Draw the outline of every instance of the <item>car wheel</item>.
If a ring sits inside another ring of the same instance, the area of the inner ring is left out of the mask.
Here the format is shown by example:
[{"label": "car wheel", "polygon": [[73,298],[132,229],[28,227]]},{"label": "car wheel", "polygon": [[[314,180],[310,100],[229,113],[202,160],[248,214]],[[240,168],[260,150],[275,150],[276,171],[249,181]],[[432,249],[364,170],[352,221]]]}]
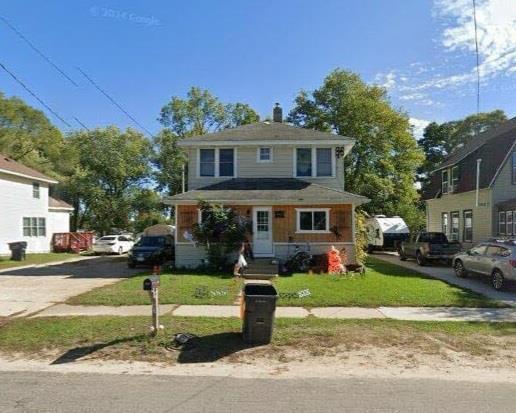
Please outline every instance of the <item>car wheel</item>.
[{"label": "car wheel", "polygon": [[425,258],[423,256],[419,250],[416,254],[416,261],[419,266],[425,266],[426,262]]},{"label": "car wheel", "polygon": [[123,255],[124,251],[123,252],[123,247],[119,247],[118,251],[118,255]]},{"label": "car wheel", "polygon": [[462,278],[466,277],[467,276],[467,272],[462,261],[457,259],[454,265],[454,270],[457,277]]},{"label": "car wheel", "polygon": [[504,286],[505,279],[504,278],[503,274],[500,270],[496,269],[495,269],[492,274],[492,280],[491,278],[492,285],[495,290],[501,290]]}]

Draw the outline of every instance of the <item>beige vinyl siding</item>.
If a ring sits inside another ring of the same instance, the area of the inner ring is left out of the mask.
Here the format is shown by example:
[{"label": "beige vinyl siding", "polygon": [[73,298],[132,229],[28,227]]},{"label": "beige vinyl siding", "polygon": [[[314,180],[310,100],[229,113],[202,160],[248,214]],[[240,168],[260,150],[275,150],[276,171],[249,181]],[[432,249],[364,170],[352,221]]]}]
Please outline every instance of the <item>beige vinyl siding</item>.
[{"label": "beige vinyl siding", "polygon": [[[285,145],[272,146],[272,162],[257,162],[257,155],[258,145],[250,145],[236,147],[236,155],[237,159],[236,164],[237,177],[242,178],[290,178],[294,177],[294,150],[295,146]],[[208,185],[226,180],[231,178],[225,177],[198,177],[198,148],[188,148],[188,190],[196,189]],[[343,158],[333,160],[336,162],[336,172],[335,177],[313,178],[305,177],[299,178],[309,182],[314,182],[327,187],[333,188],[344,189],[344,185]],[[314,146],[306,144],[306,147]]]},{"label": "beige vinyl siding", "polygon": [[512,185],[512,150],[507,159],[503,165],[498,176],[492,186],[492,202],[493,206],[492,211],[492,227],[493,235],[497,234],[498,230],[497,226],[498,222],[498,217],[496,205],[497,203],[511,199],[516,198],[516,185]]},{"label": "beige vinyl siding", "polygon": [[451,217],[450,212],[459,211],[459,241],[463,242],[464,219],[463,210],[472,210],[473,214],[473,243],[484,240],[492,236],[491,230],[492,226],[492,211],[491,189],[483,189],[479,191],[479,207],[475,207],[476,201],[476,191],[464,192],[465,193],[443,195],[442,198],[427,200],[427,230],[433,232],[442,232],[442,212],[448,212],[448,236],[450,235],[451,225]]}]

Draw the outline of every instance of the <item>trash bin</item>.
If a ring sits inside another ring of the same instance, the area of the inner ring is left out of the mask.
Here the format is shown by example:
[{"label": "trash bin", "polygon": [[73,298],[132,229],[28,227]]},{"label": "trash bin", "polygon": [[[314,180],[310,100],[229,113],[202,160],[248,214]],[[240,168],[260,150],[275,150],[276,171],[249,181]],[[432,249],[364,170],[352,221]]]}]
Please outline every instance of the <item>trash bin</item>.
[{"label": "trash bin", "polygon": [[270,343],[272,337],[277,297],[276,289],[270,284],[247,283],[244,287],[242,299],[243,311],[243,338],[245,342],[256,344],[265,344]]},{"label": "trash bin", "polygon": [[8,243],[9,247],[11,251],[11,260],[20,261],[25,260],[26,256],[26,254],[27,242],[23,241],[21,242],[14,242]]}]

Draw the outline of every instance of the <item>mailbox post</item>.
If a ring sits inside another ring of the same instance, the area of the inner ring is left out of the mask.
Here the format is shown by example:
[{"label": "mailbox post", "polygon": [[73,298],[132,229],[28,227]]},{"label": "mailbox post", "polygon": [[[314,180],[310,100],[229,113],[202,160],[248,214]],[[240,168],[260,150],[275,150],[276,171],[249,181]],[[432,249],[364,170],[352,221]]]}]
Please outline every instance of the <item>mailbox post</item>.
[{"label": "mailbox post", "polygon": [[159,329],[164,329],[159,323],[159,296],[160,274],[160,266],[153,266],[153,274],[150,278],[146,278],[143,283],[143,290],[148,291],[151,300],[152,306],[152,321],[151,334],[155,337],[158,333]]}]

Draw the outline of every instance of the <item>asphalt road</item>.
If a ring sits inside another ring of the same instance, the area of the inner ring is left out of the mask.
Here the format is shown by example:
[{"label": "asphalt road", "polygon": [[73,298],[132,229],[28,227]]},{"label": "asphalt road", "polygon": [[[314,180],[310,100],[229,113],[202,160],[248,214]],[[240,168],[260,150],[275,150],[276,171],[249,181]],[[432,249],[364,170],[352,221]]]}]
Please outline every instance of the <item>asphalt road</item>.
[{"label": "asphalt road", "polygon": [[240,413],[269,412],[427,412],[498,412],[514,412],[516,404],[516,390],[514,384],[459,382],[453,381],[401,379],[241,379],[225,377],[191,377],[140,375],[63,374],[36,372],[0,372],[0,411],[4,413],[21,412],[27,413],[62,412],[139,412],[236,412]]}]

